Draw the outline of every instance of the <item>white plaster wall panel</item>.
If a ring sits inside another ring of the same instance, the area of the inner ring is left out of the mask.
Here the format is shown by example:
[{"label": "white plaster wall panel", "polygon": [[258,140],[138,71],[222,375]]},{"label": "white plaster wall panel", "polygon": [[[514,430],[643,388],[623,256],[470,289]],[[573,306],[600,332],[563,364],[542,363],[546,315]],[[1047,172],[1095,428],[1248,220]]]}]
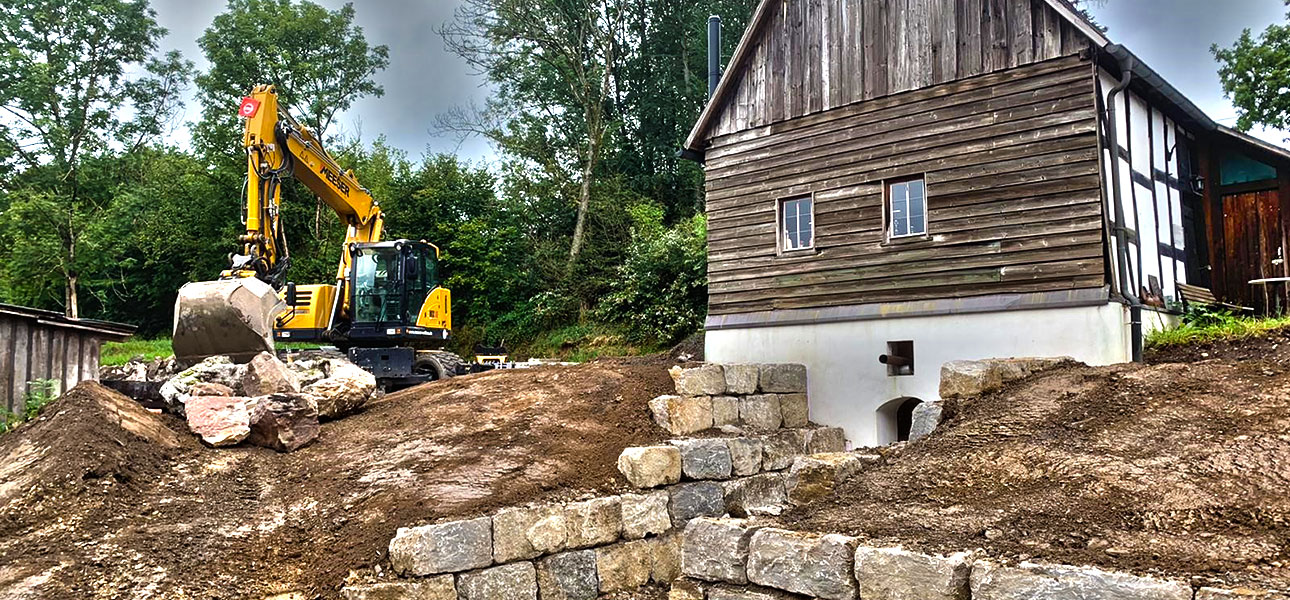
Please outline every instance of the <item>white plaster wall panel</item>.
[{"label": "white plaster wall panel", "polygon": [[[890,318],[833,323],[707,331],[706,359],[717,363],[772,362],[800,363],[807,365],[811,420],[844,429],[852,446],[868,446],[889,442],[878,417],[878,409],[895,398],[914,397],[925,401],[939,399],[939,371],[943,362],[966,359],[1071,356],[1088,364],[1103,365],[1128,361],[1131,357],[1128,311],[1119,303],[1098,306],[904,318]],[[877,357],[886,351],[888,341],[914,341],[915,375],[890,378]]]}]

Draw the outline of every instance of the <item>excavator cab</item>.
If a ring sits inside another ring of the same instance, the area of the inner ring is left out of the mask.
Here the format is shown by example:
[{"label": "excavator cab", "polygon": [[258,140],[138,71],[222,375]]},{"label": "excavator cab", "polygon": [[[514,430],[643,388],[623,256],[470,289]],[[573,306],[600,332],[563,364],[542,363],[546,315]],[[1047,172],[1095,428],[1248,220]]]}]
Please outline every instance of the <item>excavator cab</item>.
[{"label": "excavator cab", "polygon": [[448,291],[440,286],[438,274],[438,250],[432,245],[420,241],[398,240],[386,242],[357,244],[352,246],[350,301],[352,316],[349,328],[345,335],[347,345],[374,347],[404,345],[416,348],[441,348],[449,338],[451,329]]}]

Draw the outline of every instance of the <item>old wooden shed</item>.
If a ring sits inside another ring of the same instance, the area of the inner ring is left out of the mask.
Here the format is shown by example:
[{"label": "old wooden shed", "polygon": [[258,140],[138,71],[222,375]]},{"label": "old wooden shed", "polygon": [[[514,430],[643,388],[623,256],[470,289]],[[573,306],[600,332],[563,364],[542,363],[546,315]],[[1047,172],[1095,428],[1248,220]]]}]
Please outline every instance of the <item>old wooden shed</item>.
[{"label": "old wooden shed", "polygon": [[59,313],[5,304],[0,304],[0,408],[16,412],[21,409],[32,382],[51,380],[56,381],[60,391],[69,389],[81,381],[97,379],[101,343],[105,341],[120,341],[129,337],[135,328],[129,325],[100,321],[68,318]]}]

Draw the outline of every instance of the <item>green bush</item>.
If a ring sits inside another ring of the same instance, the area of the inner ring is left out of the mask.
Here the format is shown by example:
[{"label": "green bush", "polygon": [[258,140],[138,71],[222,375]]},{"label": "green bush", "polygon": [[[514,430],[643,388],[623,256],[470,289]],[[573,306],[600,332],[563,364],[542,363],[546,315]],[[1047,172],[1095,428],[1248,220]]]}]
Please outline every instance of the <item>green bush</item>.
[{"label": "green bush", "polygon": [[618,279],[611,284],[611,293],[604,298],[598,309],[602,319],[625,326],[630,341],[670,345],[700,328],[706,315],[707,292],[706,221],[700,214],[666,229],[663,224],[663,209],[657,205],[640,204],[630,210],[633,223],[632,238],[624,263],[618,270]]},{"label": "green bush", "polygon": [[34,419],[44,407],[57,399],[60,386],[60,381],[52,379],[35,380],[28,383],[28,390],[24,398],[23,408],[22,412],[16,412],[0,409],[0,434],[6,433],[14,429],[24,422]]}]

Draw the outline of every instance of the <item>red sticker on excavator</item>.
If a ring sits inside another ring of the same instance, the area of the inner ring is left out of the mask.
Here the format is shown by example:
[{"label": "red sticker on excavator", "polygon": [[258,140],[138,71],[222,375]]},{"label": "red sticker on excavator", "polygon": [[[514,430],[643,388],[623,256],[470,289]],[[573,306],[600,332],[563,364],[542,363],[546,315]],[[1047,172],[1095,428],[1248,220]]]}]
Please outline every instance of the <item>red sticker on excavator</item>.
[{"label": "red sticker on excavator", "polygon": [[248,118],[254,117],[257,112],[260,105],[259,101],[251,97],[243,97],[239,110],[239,114],[241,117]]}]

